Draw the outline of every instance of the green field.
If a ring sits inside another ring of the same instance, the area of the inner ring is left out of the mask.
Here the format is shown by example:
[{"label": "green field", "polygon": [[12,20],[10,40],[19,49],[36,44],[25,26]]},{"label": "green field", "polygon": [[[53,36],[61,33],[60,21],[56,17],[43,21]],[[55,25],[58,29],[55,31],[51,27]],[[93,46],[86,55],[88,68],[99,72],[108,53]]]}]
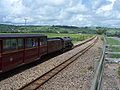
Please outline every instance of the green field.
[{"label": "green field", "polygon": [[74,44],[75,43],[79,41],[82,41],[89,38],[93,36],[94,35],[88,34],[57,34],[47,33],[49,34],[45,34],[49,37],[47,38],[58,37],[71,37]]},{"label": "green field", "polygon": [[[107,44],[112,45],[120,45],[120,41],[118,40],[116,40],[112,38],[107,38]],[[109,46],[111,47],[109,47],[111,50],[111,52],[120,52],[120,47]],[[120,58],[120,54],[113,54],[109,57],[114,58]]]},{"label": "green field", "polygon": [[110,45],[120,45],[120,41],[116,40],[112,38],[107,38],[107,43]]},{"label": "green field", "polygon": [[114,52],[120,52],[120,47],[118,47],[110,46],[110,47],[113,53]]}]

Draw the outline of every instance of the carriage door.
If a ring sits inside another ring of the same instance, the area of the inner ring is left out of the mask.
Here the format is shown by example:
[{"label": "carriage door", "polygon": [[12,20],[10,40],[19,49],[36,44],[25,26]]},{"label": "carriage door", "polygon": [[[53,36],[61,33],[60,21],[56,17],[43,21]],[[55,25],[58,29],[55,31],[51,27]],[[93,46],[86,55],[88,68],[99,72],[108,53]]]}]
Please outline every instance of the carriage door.
[{"label": "carriage door", "polygon": [[40,39],[39,46],[40,44],[39,49],[39,56],[41,57],[43,55],[47,54],[47,37],[41,37]]},{"label": "carriage door", "polygon": [[22,50],[23,45],[22,47],[23,43],[22,45],[23,42],[23,39],[18,39],[14,38],[16,39],[12,38],[14,39],[4,39],[3,41],[3,45],[2,60],[2,69],[5,71],[16,67],[22,64],[23,62],[23,51],[25,50]]},{"label": "carriage door", "polygon": [[0,40],[0,73],[2,70],[2,65],[1,54],[2,42],[2,40]]},{"label": "carriage door", "polygon": [[25,43],[25,54],[24,58],[25,56],[24,63],[28,63],[36,60],[39,58],[38,53],[38,38],[26,38]]}]

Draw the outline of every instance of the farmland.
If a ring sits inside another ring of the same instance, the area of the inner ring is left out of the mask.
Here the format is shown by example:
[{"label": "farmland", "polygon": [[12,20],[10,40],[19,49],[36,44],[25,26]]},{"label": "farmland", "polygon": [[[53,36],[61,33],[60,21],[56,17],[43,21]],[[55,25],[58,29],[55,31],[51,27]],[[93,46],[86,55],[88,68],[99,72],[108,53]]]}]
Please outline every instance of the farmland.
[{"label": "farmland", "polygon": [[120,41],[114,39],[110,37],[108,38],[107,39],[108,44],[113,45],[120,45]]},{"label": "farmland", "polygon": [[[118,40],[116,40],[112,38],[107,38],[107,42],[110,46],[111,44],[110,48],[112,52],[120,52],[120,47],[115,47],[111,45],[120,45],[120,41]],[[118,54],[113,54],[112,53],[111,58],[120,58],[120,55]]]}]

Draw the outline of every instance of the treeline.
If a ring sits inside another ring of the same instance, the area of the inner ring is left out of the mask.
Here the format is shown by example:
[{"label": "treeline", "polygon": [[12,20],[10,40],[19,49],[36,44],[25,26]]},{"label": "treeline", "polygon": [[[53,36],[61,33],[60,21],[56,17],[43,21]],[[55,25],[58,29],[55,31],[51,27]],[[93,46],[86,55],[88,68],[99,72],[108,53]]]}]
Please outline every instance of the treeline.
[{"label": "treeline", "polygon": [[74,26],[70,26],[58,25],[54,25],[51,27],[57,27],[62,28],[75,29],[75,28],[78,29],[79,27]]},{"label": "treeline", "polygon": [[68,26],[62,26],[58,25],[48,26],[35,26],[31,25],[27,26],[20,26],[10,25],[0,24],[0,33],[71,33],[75,34],[73,33],[86,34],[107,34],[109,36],[120,36],[120,28],[115,28],[99,27],[84,27]]},{"label": "treeline", "polygon": [[108,37],[109,36],[116,36],[120,37],[120,29],[119,31],[109,32],[106,33]]},{"label": "treeline", "polygon": [[81,33],[88,34],[92,34],[96,33],[95,30],[94,30],[89,27],[82,27],[68,26],[58,26],[60,25],[54,26],[56,25],[50,26],[30,26],[32,25],[28,26],[20,26],[8,25],[0,24],[0,33]]}]

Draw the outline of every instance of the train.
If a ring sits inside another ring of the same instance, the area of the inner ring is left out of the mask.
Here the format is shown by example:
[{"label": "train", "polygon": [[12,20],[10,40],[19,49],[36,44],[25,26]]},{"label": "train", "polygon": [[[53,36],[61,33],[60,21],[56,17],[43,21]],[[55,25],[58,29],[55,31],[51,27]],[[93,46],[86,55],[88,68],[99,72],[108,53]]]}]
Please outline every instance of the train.
[{"label": "train", "polygon": [[34,62],[34,61],[39,60],[40,60],[42,56],[51,54],[52,53],[59,51],[64,52],[68,50],[72,49],[73,45],[72,40],[70,37],[64,37],[62,38],[58,37],[52,38],[48,38],[47,35],[41,34],[1,34],[0,37],[0,73],[2,73],[18,67],[22,65],[23,65]]}]

